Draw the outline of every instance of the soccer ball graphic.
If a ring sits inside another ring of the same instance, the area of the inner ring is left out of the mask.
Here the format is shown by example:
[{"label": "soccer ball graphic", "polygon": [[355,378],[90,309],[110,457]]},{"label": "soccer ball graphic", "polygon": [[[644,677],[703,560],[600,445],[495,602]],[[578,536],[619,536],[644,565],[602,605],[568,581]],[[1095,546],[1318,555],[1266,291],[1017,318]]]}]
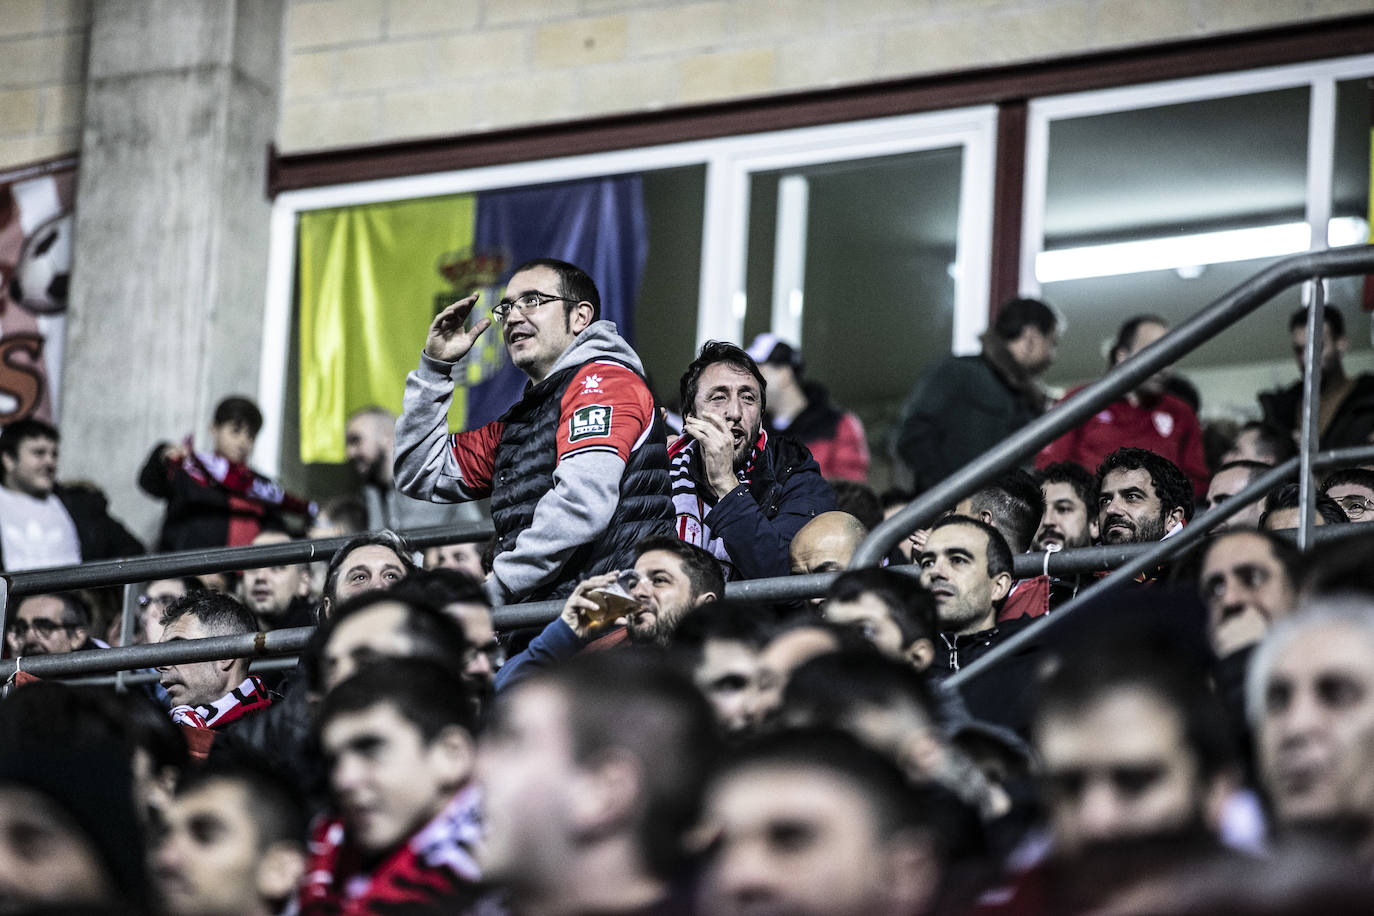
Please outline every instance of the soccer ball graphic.
[{"label": "soccer ball graphic", "polygon": [[62,213],[42,223],[25,239],[17,266],[11,279],[9,297],[32,314],[54,314],[66,311],[71,260],[71,241],[73,222],[71,213]]}]

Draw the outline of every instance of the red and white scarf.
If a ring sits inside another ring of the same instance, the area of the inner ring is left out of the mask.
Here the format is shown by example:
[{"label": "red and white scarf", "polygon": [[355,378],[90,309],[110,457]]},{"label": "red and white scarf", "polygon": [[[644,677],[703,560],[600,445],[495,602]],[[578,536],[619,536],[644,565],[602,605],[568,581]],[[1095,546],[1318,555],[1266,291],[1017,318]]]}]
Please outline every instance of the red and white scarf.
[{"label": "red and white scarf", "polygon": [[[669,449],[671,490],[676,516],[676,533],[681,540],[707,550],[720,561],[726,580],[734,578],[735,567],[721,538],[713,536],[704,518],[717,500],[713,493],[697,480],[704,475],[695,439],[683,435]],[[737,472],[738,482],[747,485],[751,482],[756,462],[767,446],[767,431],[761,431],[744,469]]]},{"label": "red and white scarf", "polygon": [[360,851],[349,844],[343,820],[321,818],[312,832],[309,850],[310,856],[300,895],[299,916],[361,916],[386,912],[406,906],[435,906],[476,899],[480,873],[474,853],[481,840],[480,791],[472,784],[459,791],[440,813],[374,869],[365,872]]},{"label": "red and white scarf", "polygon": [[290,493],[269,479],[253,470],[246,464],[232,461],[220,455],[195,450],[189,437],[184,442],[184,455],[180,466],[193,480],[204,486],[215,486],[232,496],[264,506],[278,507],[287,512],[313,516],[317,510],[314,504]]},{"label": "red and white scarf", "polygon": [[218,729],[238,720],[248,714],[272,705],[271,695],[260,678],[250,674],[245,680],[227,694],[209,704],[193,706],[184,704],[173,707],[170,712],[173,722],[189,728],[204,729]]}]

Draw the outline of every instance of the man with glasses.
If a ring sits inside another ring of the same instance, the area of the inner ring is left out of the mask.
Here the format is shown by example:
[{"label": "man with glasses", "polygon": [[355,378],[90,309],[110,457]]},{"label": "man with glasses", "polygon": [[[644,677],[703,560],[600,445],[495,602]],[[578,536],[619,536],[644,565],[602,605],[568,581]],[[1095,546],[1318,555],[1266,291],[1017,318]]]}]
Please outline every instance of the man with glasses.
[{"label": "man with glasses", "polygon": [[48,654],[61,654],[98,647],[89,635],[90,611],[83,601],[72,592],[29,596],[22,599],[6,629],[6,640],[10,655],[15,657]]},{"label": "man with glasses", "polygon": [[[490,316],[468,323],[479,294],[470,295],[441,311],[431,324],[418,369],[409,375],[395,441],[395,483],[402,493],[431,502],[458,502],[490,496],[497,551],[485,589],[494,604],[563,597],[583,578],[630,566],[633,545],[646,535],[671,533],[673,517],[664,430],[637,355],[609,321],[600,320],[600,296],[590,276],[571,263],[540,258],[517,267]],[[523,397],[500,418],[477,429],[449,435],[447,418],[459,362],[494,322],[499,325],[510,360],[530,378]]]},{"label": "man with glasses", "polygon": [[1322,485],[1321,495],[1331,498],[1341,507],[1349,521],[1355,523],[1374,522],[1374,470],[1359,467],[1338,470],[1327,476]]}]

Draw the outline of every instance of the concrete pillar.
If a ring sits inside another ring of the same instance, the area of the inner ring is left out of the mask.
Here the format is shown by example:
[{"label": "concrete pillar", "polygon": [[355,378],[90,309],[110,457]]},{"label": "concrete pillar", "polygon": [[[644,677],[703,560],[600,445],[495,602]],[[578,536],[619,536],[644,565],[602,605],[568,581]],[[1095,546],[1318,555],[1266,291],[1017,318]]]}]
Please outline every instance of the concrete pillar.
[{"label": "concrete pillar", "polygon": [[283,15],[279,0],[104,0],[93,4],[76,210],[72,283],[66,335],[60,426],[63,434],[62,478],[95,480],[109,492],[113,511],[145,540],[153,540],[162,505],[138,491],[135,480],[143,459],[156,441],[194,434],[204,444],[214,403],[230,393],[256,395],[268,246],[269,206],[264,193],[266,150],[276,127]]}]

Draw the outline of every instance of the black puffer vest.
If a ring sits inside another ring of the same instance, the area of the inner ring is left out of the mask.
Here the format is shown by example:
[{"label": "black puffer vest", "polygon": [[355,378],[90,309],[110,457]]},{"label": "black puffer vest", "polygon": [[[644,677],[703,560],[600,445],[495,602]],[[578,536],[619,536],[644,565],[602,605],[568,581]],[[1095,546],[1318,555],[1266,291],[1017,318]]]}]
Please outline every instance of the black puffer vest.
[{"label": "black puffer vest", "polygon": [[[585,363],[552,374],[533,387],[501,418],[504,428],[494,456],[491,503],[497,554],[513,548],[519,534],[531,524],[537,502],[552,489],[556,458],[556,436],[564,391]],[[534,601],[566,596],[584,578],[633,565],[633,545],[645,536],[671,534],[675,516],[670,494],[665,428],[656,410],[649,439],[631,454],[621,478],[618,504],[605,533],[587,532],[587,541],[568,558],[556,579],[519,600]]]}]

